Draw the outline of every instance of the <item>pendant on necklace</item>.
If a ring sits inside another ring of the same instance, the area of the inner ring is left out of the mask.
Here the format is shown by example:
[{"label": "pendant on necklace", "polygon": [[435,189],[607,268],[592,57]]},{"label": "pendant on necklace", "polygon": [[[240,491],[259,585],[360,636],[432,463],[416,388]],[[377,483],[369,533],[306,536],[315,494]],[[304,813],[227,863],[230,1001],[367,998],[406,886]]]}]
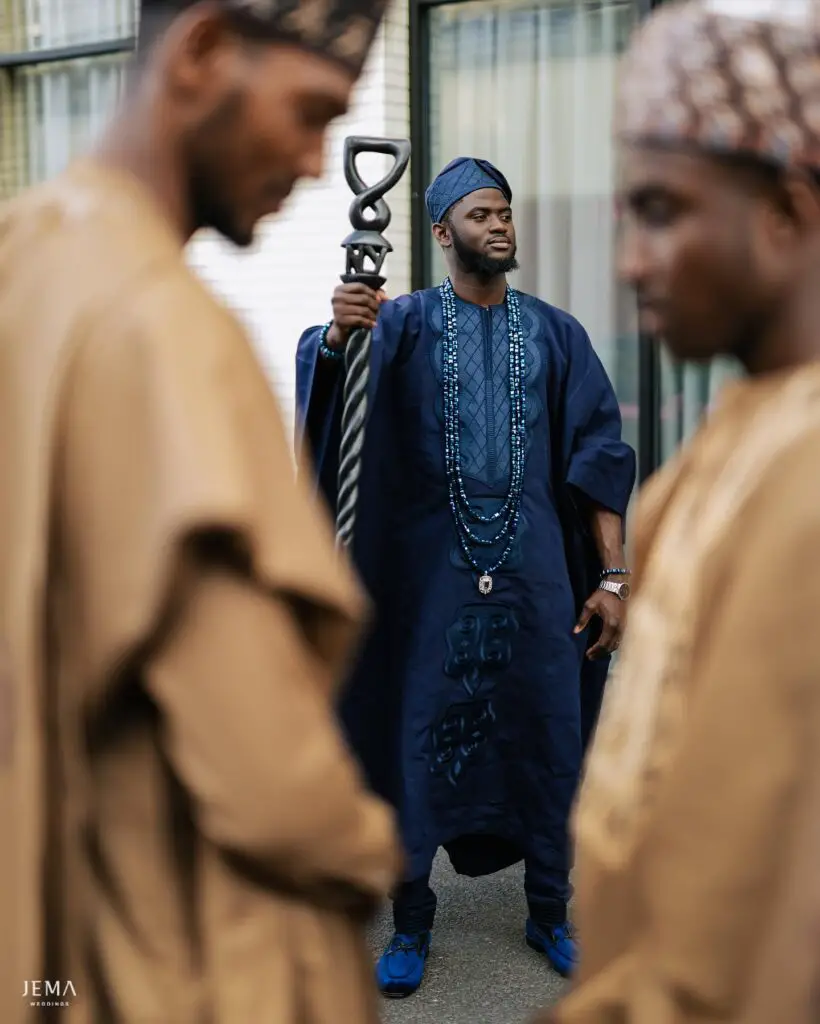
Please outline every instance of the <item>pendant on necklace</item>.
[{"label": "pendant on necklace", "polygon": [[479,579],[478,584],[479,591],[484,597],[490,594],[493,588],[493,580],[491,576],[487,574],[483,574]]}]

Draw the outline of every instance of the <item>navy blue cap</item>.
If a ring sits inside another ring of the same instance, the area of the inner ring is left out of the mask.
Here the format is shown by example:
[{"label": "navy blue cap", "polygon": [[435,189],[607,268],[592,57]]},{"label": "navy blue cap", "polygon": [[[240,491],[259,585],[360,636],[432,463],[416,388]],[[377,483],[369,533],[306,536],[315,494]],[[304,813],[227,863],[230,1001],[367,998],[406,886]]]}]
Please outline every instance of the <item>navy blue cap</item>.
[{"label": "navy blue cap", "polygon": [[512,199],[512,191],[506,178],[496,167],[486,160],[468,157],[458,157],[450,162],[436,177],[426,191],[425,198],[428,213],[433,223],[440,223],[445,214],[454,204],[468,195],[483,188],[495,188],[502,192],[509,203]]}]

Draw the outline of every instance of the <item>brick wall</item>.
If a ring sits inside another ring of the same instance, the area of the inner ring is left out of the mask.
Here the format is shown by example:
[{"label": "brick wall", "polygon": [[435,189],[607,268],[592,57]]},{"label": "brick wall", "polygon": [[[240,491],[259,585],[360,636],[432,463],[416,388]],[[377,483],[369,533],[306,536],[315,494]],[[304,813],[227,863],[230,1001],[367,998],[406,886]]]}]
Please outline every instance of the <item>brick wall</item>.
[{"label": "brick wall", "polygon": [[[295,347],[303,328],[328,319],[331,294],[344,268],[344,253],[339,244],[350,230],[347,212],[352,195],[343,177],[342,156],[345,136],[353,134],[396,137],[409,137],[408,0],[395,0],[358,85],[349,115],[334,125],[329,142],[325,177],[300,187],[280,215],[260,227],[258,242],[250,252],[239,252],[215,236],[203,234],[191,242],[189,261],[216,293],[240,315],[250,332],[261,361],[278,396],[288,425],[292,424]],[[394,218],[387,234],[394,248],[386,263],[389,295],[408,290],[410,278],[410,171],[388,198]],[[387,158],[362,158],[359,171],[367,182],[383,175]]]}]

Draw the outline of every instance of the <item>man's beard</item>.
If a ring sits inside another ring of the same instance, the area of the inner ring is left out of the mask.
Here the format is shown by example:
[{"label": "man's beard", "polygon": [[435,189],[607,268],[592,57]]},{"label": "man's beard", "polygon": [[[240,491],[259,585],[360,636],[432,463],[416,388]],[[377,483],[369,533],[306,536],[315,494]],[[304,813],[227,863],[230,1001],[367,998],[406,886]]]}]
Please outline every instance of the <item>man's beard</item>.
[{"label": "man's beard", "polygon": [[493,257],[470,246],[460,237],[451,224],[450,233],[456,255],[464,271],[475,275],[480,278],[488,279],[515,271],[519,266],[516,256],[516,249],[514,245],[508,254],[502,257]]},{"label": "man's beard", "polygon": [[229,146],[232,131],[241,114],[244,100],[242,94],[237,90],[226,96],[221,105],[199,127],[188,151],[189,171],[188,183],[190,206],[195,228],[212,229],[241,249],[248,247],[254,242],[254,232],[241,227],[236,220],[235,213],[231,205],[222,155]]}]

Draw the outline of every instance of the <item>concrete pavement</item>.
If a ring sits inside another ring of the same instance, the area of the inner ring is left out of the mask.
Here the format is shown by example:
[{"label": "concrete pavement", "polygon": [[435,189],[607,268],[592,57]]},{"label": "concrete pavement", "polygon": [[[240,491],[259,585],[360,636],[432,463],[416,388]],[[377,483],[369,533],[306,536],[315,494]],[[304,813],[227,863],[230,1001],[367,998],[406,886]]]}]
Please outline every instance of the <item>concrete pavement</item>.
[{"label": "concrete pavement", "polygon": [[[445,855],[437,860],[432,883],[438,895],[438,910],[430,959],[422,988],[411,998],[395,1001],[383,1000],[383,1024],[527,1024],[534,1010],[554,1003],[565,984],[546,961],[525,945],[523,932],[526,915],[522,865],[483,879],[460,878],[453,872]],[[388,907],[374,926],[371,937],[375,956],[381,952],[392,931],[392,919]]]}]

